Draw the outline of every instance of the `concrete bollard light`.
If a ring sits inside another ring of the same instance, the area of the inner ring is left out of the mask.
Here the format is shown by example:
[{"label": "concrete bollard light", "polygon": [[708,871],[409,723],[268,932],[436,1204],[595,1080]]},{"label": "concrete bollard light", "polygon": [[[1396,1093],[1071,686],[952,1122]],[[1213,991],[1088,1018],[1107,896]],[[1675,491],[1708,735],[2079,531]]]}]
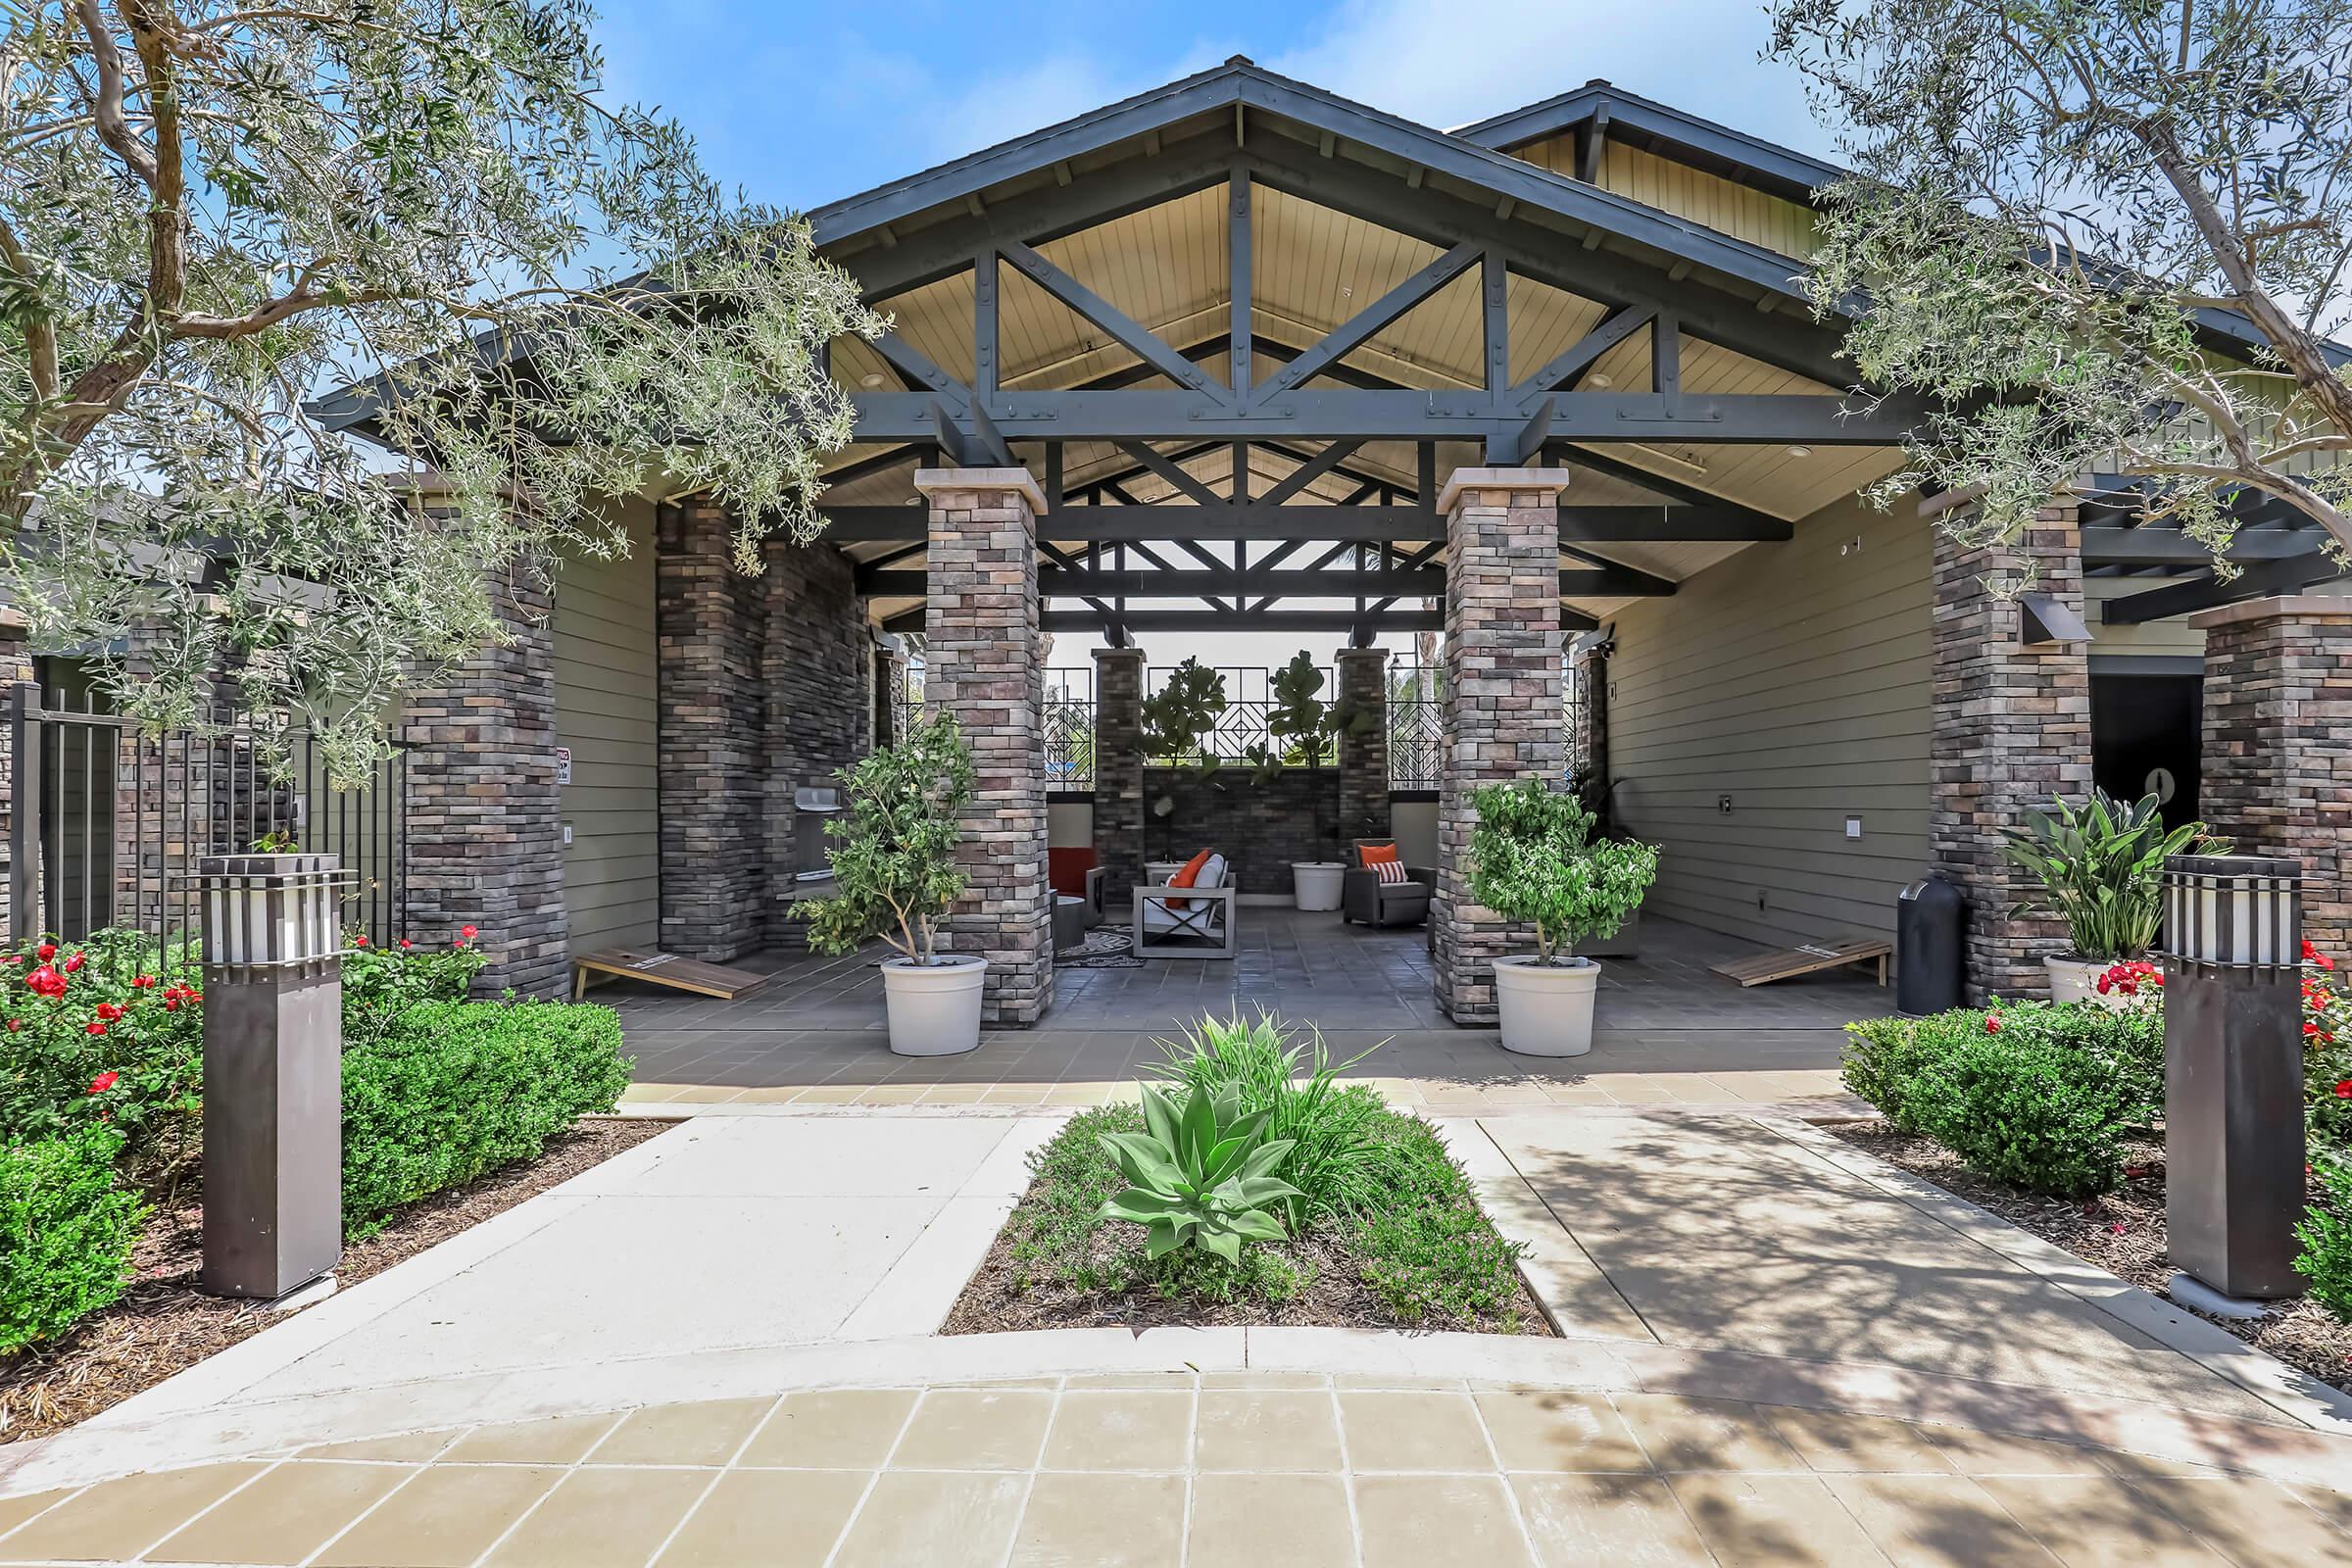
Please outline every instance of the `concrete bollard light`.
[{"label": "concrete bollard light", "polygon": [[340,1053],[342,1044],[338,896],[348,878],[331,855],[252,855],[203,858],[200,864],[204,983],[204,1290],[218,1295],[276,1299],[321,1277],[337,1263],[341,1247]]},{"label": "concrete bollard light", "polygon": [[2305,1151],[2296,861],[2279,858],[2189,855],[2170,857],[2165,864],[2165,1011],[2167,1218],[2172,1261],[2190,1281],[2176,1280],[2175,1295],[2216,1311],[2297,1296],[2305,1286],[2291,1263],[2299,1250],[2291,1226],[2304,1207]]}]

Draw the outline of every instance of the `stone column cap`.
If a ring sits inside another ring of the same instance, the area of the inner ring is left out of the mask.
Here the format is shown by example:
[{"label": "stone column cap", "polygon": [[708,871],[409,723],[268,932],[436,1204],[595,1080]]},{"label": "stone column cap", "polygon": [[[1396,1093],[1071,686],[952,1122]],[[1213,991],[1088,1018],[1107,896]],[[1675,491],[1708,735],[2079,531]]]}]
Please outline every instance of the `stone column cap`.
[{"label": "stone column cap", "polygon": [[923,468],[916,470],[913,481],[915,489],[927,498],[934,498],[940,492],[1008,490],[1023,494],[1034,513],[1042,514],[1047,511],[1047,501],[1041,487],[1025,467]]},{"label": "stone column cap", "polygon": [[1452,511],[1461,493],[1466,490],[1547,490],[1555,492],[1569,488],[1571,471],[1563,467],[1456,467],[1444,484],[1435,509],[1441,516]]},{"label": "stone column cap", "polygon": [[2263,598],[2216,608],[2189,615],[2186,624],[2200,630],[2261,619],[2308,619],[2352,620],[2352,596],[2343,597],[2306,594]]},{"label": "stone column cap", "polygon": [[1377,647],[1367,648],[1346,647],[1337,651],[1334,659],[1342,661],[1351,659],[1377,659],[1384,662],[1391,657],[1393,650]]},{"label": "stone column cap", "polygon": [[1106,659],[1133,658],[1140,661],[1146,658],[1146,651],[1140,647],[1128,646],[1126,647],[1103,647],[1093,650],[1093,658],[1099,662]]}]

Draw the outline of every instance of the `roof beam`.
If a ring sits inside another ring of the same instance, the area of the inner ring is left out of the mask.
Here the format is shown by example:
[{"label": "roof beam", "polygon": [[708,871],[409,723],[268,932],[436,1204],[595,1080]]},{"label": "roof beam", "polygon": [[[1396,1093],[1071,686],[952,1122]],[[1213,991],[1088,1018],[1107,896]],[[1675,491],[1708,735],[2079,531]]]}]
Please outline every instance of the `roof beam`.
[{"label": "roof beam", "polygon": [[1483,251],[1477,244],[1460,243],[1373,302],[1293,360],[1249,398],[1250,403],[1257,406],[1296,388],[1347,356],[1480,261]]},{"label": "roof beam", "polygon": [[2107,624],[2138,624],[2270,595],[2290,593],[2343,575],[2343,569],[2326,552],[2314,550],[2294,557],[2252,564],[2227,584],[2208,574],[2153,590],[2103,602],[2100,619]]},{"label": "roof beam", "polygon": [[1736,505],[1709,503],[1679,506],[1592,506],[1562,505],[1560,509],[1561,543],[1785,542],[1793,536],[1793,524]]},{"label": "roof beam", "polygon": [[[1446,588],[1443,568],[1280,569],[1253,566],[1238,569],[1147,571],[1057,567],[1039,571],[1039,594],[1044,597],[1095,599],[1252,597],[1289,598],[1443,598]],[[1557,589],[1563,598],[1668,597],[1677,591],[1672,580],[1611,563],[1559,569]],[[917,567],[860,571],[858,589],[871,597],[916,596],[927,592],[927,570]]]},{"label": "roof beam", "polygon": [[1223,408],[1238,410],[1240,401],[1228,387],[1222,386],[1193,362],[1022,241],[1005,239],[996,246],[1000,254],[1053,296],[1106,332],[1123,347],[1153,366],[1179,385],[1209,398]]},{"label": "roof beam", "polygon": [[[2081,528],[2082,559],[2085,565],[2163,565],[2210,566],[2214,554],[2208,546],[2175,527],[2144,524],[2131,527],[2092,525]],[[2316,534],[2300,531],[2238,532],[2227,554],[2230,561],[2241,564],[2290,559],[2310,553]]]},{"label": "roof beam", "polygon": [[1627,306],[1616,309],[1584,337],[1558,355],[1544,367],[1512,389],[1512,396],[1520,412],[1532,414],[1545,394],[1569,388],[1601,357],[1650,321],[1658,313],[1649,306]]},{"label": "roof beam", "polygon": [[[1203,610],[1128,610],[1123,617],[1128,631],[1140,633],[1200,630],[1263,631],[1325,631],[1348,632],[1368,621],[1375,631],[1443,630],[1444,610],[1394,610],[1359,616],[1354,611]],[[1086,631],[1100,629],[1103,621],[1092,612],[1047,610],[1039,614],[1041,631]]]},{"label": "roof beam", "polygon": [[[1075,542],[1153,542],[1178,534],[1193,540],[1388,542],[1441,545],[1444,521],[1429,508],[1412,505],[1278,505],[1261,499],[1240,506],[1059,506],[1038,519],[1039,537]],[[1734,505],[1714,503],[1683,507],[1564,505],[1559,509],[1561,545],[1627,543],[1724,542],[1785,542],[1792,536],[1793,525]],[[820,507],[828,537],[835,543],[918,540],[928,535],[928,512],[922,505]]]}]

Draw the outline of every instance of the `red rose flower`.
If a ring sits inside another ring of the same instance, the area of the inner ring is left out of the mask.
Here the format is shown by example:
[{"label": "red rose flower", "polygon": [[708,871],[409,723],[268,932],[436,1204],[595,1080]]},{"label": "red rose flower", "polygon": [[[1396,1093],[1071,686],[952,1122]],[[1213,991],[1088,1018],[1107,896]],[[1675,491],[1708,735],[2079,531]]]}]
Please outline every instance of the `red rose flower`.
[{"label": "red rose flower", "polygon": [[471,924],[467,924],[461,927],[460,935],[463,940],[470,941],[478,935],[477,927]]},{"label": "red rose flower", "polygon": [[403,938],[399,940],[398,946],[403,950],[410,950],[414,945],[410,939]]},{"label": "red rose flower", "polygon": [[124,1010],[121,1005],[109,1003],[97,1004],[95,1010],[97,1017],[110,1022],[118,1020],[123,1015]]},{"label": "red rose flower", "polygon": [[11,1032],[20,1032],[23,1027],[23,1019],[13,1017],[7,1020],[7,1029]]},{"label": "red rose flower", "polygon": [[155,977],[146,975],[140,975],[133,978],[131,983],[134,988],[143,989],[154,988],[158,983]]},{"label": "red rose flower", "polygon": [[2352,1079],[2339,1080],[2334,1086],[2333,1093],[2337,1099],[2352,1100]]},{"label": "red rose flower", "polygon": [[32,971],[26,978],[26,988],[38,995],[51,998],[61,998],[67,991],[67,980],[53,967],[45,963]]},{"label": "red rose flower", "polygon": [[2302,944],[2302,956],[2304,961],[2326,971],[2332,971],[2335,966],[2334,960],[2321,954],[2309,940],[2304,940]]},{"label": "red rose flower", "polygon": [[36,956],[45,962],[55,956],[57,949],[54,943],[42,943],[35,950]]},{"label": "red rose flower", "polygon": [[1987,1015],[1985,1022],[1985,1033],[1994,1034],[1999,1032],[2001,1027],[2001,1020],[1997,1014]]},{"label": "red rose flower", "polygon": [[66,973],[72,973],[82,967],[85,961],[85,955],[77,951],[69,956],[63,967]]},{"label": "red rose flower", "polygon": [[364,934],[353,938],[354,949],[366,949],[368,945],[368,940]]},{"label": "red rose flower", "polygon": [[95,1096],[110,1089],[118,1082],[120,1074],[115,1070],[107,1070],[94,1077],[89,1087],[88,1094]]},{"label": "red rose flower", "polygon": [[85,1033],[92,1036],[102,1036],[108,1032],[108,1024],[102,1020],[94,1020],[85,1026]]}]

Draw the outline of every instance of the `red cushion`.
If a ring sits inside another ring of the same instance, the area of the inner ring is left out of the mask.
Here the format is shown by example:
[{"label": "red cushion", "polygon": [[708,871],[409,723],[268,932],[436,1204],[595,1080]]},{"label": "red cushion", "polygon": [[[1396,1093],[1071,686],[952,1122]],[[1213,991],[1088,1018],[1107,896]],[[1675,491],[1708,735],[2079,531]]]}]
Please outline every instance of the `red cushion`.
[{"label": "red cushion", "polygon": [[1394,844],[1384,845],[1359,845],[1360,865],[1369,867],[1385,862],[1400,862],[1399,850]]},{"label": "red cushion", "polygon": [[[1213,853],[1210,849],[1203,849],[1191,858],[1170,879],[1170,886],[1193,887],[1200,871]],[[1165,907],[1171,910],[1179,910],[1189,907],[1191,901],[1171,898],[1164,901]]]},{"label": "red cushion", "polygon": [[1049,849],[1049,881],[1054,893],[1084,898],[1087,873],[1098,864],[1097,852],[1091,846]]}]

